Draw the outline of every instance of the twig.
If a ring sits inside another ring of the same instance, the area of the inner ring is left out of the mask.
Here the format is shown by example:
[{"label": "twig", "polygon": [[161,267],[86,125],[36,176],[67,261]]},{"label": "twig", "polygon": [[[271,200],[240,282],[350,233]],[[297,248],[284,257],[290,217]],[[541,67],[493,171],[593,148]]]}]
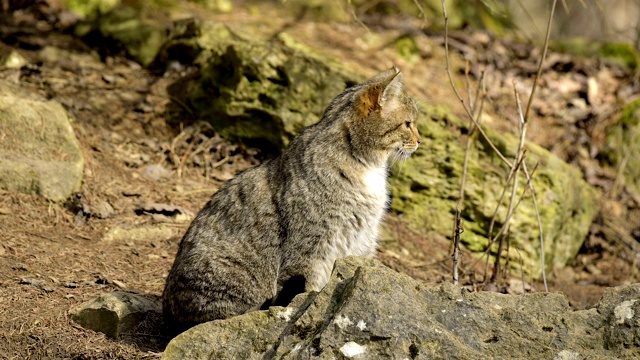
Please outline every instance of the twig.
[{"label": "twig", "polygon": [[[528,102],[526,111],[522,119],[525,124],[527,123],[530,110],[533,99],[542,70],[544,60],[545,60],[548,48],[551,30],[551,27],[555,10],[557,4],[557,0],[553,0],[551,9],[548,20],[542,56],[541,56],[536,75]],[[525,164],[523,165],[523,171],[526,176],[531,192],[538,223],[540,237],[541,257],[541,269],[545,292],[548,292],[548,287],[546,277],[545,261],[544,238],[541,219],[533,185]],[[519,111],[521,115],[521,108],[518,104]]]},{"label": "twig", "polygon": [[541,56],[537,71],[527,105],[526,111],[523,118],[525,123],[528,121],[528,117],[530,112],[531,105],[537,88],[538,81],[542,72],[543,63],[546,57],[550,36],[551,30],[551,26],[557,2],[557,0],[553,0],[552,6],[550,14],[548,20],[546,34],[544,43],[542,56]]},{"label": "twig", "polygon": [[519,5],[533,27],[535,31],[538,36],[541,36],[541,32],[536,24],[534,19],[530,12],[523,4],[521,0],[519,0],[515,2]]},{"label": "twig", "polygon": [[459,206],[456,210],[456,213],[454,229],[454,240],[453,263],[453,282],[456,287],[459,281],[458,267],[459,255],[459,250],[460,236],[464,229],[461,223],[460,209]]},{"label": "twig", "polygon": [[530,190],[531,195],[537,219],[540,240],[541,258],[541,269],[542,277],[545,289],[545,292],[548,292],[548,286],[546,278],[545,260],[544,237],[541,218],[537,201],[534,188],[531,180],[537,168],[539,163],[536,164],[530,175],[527,169],[526,163],[523,163],[523,171],[527,179],[527,184]]},{"label": "twig", "polygon": [[[513,184],[511,190],[511,194],[507,214],[507,218],[503,227],[508,232],[510,225],[510,220],[514,210],[514,207],[518,185],[518,172],[521,166],[514,165],[511,170],[513,177]],[[526,136],[526,126],[527,124],[522,116],[519,117],[520,131],[520,139],[517,151],[515,157],[514,164],[518,164],[524,161],[524,148]],[[492,278],[495,281],[499,271],[501,253],[503,242],[503,237],[500,237],[498,251],[494,265],[494,272]],[[520,106],[520,100],[515,81],[514,80],[513,85],[515,98],[519,108]]]},{"label": "twig", "polygon": [[511,162],[500,152],[477,122],[468,106],[460,94],[454,83],[450,68],[448,32],[448,16],[445,3],[445,0],[441,0],[443,11],[445,33],[444,38],[445,48],[446,70],[451,86],[455,94],[461,103],[470,120],[472,120],[485,140],[503,162],[512,168]]},{"label": "twig", "polygon": [[[495,282],[500,269],[499,265],[502,249],[504,245],[503,237],[504,233],[508,233],[510,229],[510,221],[512,216],[515,212],[516,208],[514,205],[514,200],[518,182],[517,177],[517,173],[521,165],[521,161],[518,161],[517,165],[512,170],[516,176],[513,177],[513,184],[511,187],[512,191],[507,213],[504,224],[500,229],[493,240],[499,239],[495,262],[494,263],[494,270],[491,278],[491,282]],[[486,270],[488,264],[485,264],[485,274]],[[505,186],[506,189],[509,185],[509,182]],[[489,250],[492,244],[490,243]]]},{"label": "twig", "polygon": [[[471,268],[474,268],[477,264],[480,261],[486,256],[488,255],[493,244],[493,242],[490,242],[485,251],[471,266]],[[529,174],[527,174],[527,188],[530,183],[536,170],[537,170],[539,163],[536,163],[536,164],[529,177]],[[516,210],[526,195],[526,194],[524,191],[515,207]],[[488,268],[488,263],[489,259],[487,257],[485,267],[485,275]],[[524,167],[526,167],[526,163],[522,164],[524,170]],[[501,234],[502,230],[501,228],[498,233]],[[507,187],[504,188],[507,189]]]},{"label": "twig", "polygon": [[347,4],[349,7],[349,11],[354,20],[355,21],[363,28],[364,28],[369,35],[371,35],[371,32],[369,28],[358,16],[355,9],[352,4],[351,0],[348,0]]},{"label": "twig", "polygon": [[421,29],[424,29],[427,23],[427,20],[425,12],[422,6],[419,2],[418,0],[413,0],[414,2],[414,3],[419,10],[420,11],[419,18],[420,16],[423,20],[421,25]]},{"label": "twig", "polygon": [[[464,229],[461,222],[461,211],[465,194],[465,188],[468,169],[468,162],[471,146],[475,139],[474,134],[477,127],[470,120],[469,125],[470,131],[467,139],[463,164],[463,168],[459,193],[459,197],[456,209],[456,214],[454,226],[453,243],[453,279],[454,285],[458,285],[459,248],[460,236]],[[468,65],[465,72],[466,77],[467,91],[469,102],[472,106],[472,113],[477,114],[478,118],[477,121],[479,123],[486,97],[484,93],[484,72],[482,72],[474,100],[471,99],[471,88],[468,76]],[[483,91],[483,96],[477,113],[475,111],[475,106],[481,90]]]}]

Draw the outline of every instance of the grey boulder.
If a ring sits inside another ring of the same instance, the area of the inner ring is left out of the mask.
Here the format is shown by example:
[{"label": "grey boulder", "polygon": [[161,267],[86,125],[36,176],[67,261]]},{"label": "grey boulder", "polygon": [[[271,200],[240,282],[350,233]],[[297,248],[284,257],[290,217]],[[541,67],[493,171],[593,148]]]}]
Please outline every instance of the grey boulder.
[{"label": "grey boulder", "polygon": [[430,287],[385,267],[375,260],[346,258],[336,261],[330,282],[320,293],[307,293],[297,296],[287,308],[273,307],[267,311],[256,311],[232,318],[201,324],[179,335],[169,343],[162,359],[258,359],[269,358],[288,359],[307,358],[330,359],[350,358],[361,359],[501,358],[540,358],[577,359],[640,356],[639,344],[640,315],[639,310],[640,284],[609,289],[594,309],[573,311],[561,293],[537,293],[517,296],[486,292],[472,293],[449,284]]}]

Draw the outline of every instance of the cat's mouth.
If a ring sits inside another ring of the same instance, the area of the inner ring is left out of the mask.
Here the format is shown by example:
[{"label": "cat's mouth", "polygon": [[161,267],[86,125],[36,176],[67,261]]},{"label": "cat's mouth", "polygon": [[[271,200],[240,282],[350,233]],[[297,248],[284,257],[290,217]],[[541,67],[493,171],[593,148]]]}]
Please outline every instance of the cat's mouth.
[{"label": "cat's mouth", "polygon": [[406,159],[412,155],[418,148],[418,144],[414,144],[406,143],[407,144],[402,144],[402,146],[398,147],[396,154],[396,158],[402,159]]},{"label": "cat's mouth", "polygon": [[419,145],[416,143],[405,143],[400,150],[402,151],[400,152],[406,153],[408,157],[409,156],[414,153],[418,149]]}]

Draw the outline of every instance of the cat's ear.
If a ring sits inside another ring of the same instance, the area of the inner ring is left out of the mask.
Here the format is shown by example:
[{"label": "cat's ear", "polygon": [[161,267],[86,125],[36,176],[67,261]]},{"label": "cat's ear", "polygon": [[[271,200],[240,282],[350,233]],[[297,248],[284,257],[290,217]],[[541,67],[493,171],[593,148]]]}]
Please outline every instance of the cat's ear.
[{"label": "cat's ear", "polygon": [[389,113],[398,107],[402,104],[401,95],[403,91],[403,76],[401,72],[399,72],[389,80],[384,86],[384,89],[380,93],[378,101],[378,104],[382,111],[383,115]]},{"label": "cat's ear", "polygon": [[402,89],[402,75],[395,66],[375,77],[366,83],[364,88],[358,93],[356,104],[356,109],[359,116],[363,118],[367,116],[377,109],[386,110],[395,108],[399,94]]},{"label": "cat's ear", "polygon": [[400,72],[399,70],[396,66],[392,66],[391,68],[387,70],[380,73],[368,81],[370,83],[376,83],[385,81],[391,78],[396,75]]}]

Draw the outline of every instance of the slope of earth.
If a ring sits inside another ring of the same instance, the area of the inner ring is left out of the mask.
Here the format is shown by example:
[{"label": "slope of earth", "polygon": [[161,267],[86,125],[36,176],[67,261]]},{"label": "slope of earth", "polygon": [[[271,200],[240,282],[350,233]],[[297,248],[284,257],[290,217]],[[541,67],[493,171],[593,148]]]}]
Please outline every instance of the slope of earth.
[{"label": "slope of earth", "polygon": [[[0,78],[60,102],[75,120],[73,125],[82,147],[86,161],[82,191],[66,204],[52,203],[34,196],[0,191],[0,335],[0,358],[104,359],[159,358],[167,339],[151,334],[142,334],[133,341],[118,342],[79,327],[68,318],[68,310],[101,293],[117,289],[159,295],[180,239],[192,216],[224,181],[265,159],[259,151],[221,138],[208,126],[195,122],[188,109],[170,97],[165,88],[176,80],[194,73],[187,67],[155,76],[136,63],[118,55],[100,57],[95,49],[60,29],[60,12],[41,6],[1,14],[0,56],[16,51],[27,61],[21,68],[0,68]],[[296,17],[273,2],[263,5],[236,9],[228,15],[209,14],[193,5],[184,4],[182,16],[198,14],[211,20],[223,21],[265,35],[285,30],[300,40],[370,74],[397,64],[407,75],[407,85],[421,101],[437,102],[459,110],[459,102],[451,92],[445,72],[441,35],[428,36],[418,30],[420,24],[398,19],[365,26],[316,22],[312,17]],[[635,244],[627,244],[636,226],[623,219],[638,210],[634,200],[623,190],[606,202],[614,210],[595,225],[581,255],[565,273],[552,276],[551,290],[562,290],[577,309],[594,304],[605,287],[638,280]],[[401,216],[390,215],[387,220],[397,231],[398,244],[383,245],[379,256],[386,265],[427,282],[450,281],[449,243],[442,237],[430,237],[406,227]],[[616,177],[605,171],[587,172],[597,165],[578,156],[598,133],[572,124],[565,126],[538,125],[548,131],[532,130],[534,140],[554,150],[565,159],[581,167],[589,181],[607,191]],[[626,74],[613,78],[621,95],[607,112],[612,117],[630,94],[637,91]],[[501,42],[486,35],[471,36],[463,33],[456,42],[461,50]],[[422,50],[416,57],[400,57],[396,39],[410,34]],[[513,114],[513,103],[495,94],[494,110],[497,114]],[[532,122],[553,122],[554,116],[537,116]],[[565,146],[556,150],[553,145],[565,135]],[[461,57],[453,57],[455,67],[463,68]],[[464,276],[472,278],[474,269],[468,267]],[[611,235],[611,223],[622,225]],[[621,218],[604,221],[617,211]],[[509,130],[513,124],[494,124]],[[167,122],[182,124],[173,128]]]}]

